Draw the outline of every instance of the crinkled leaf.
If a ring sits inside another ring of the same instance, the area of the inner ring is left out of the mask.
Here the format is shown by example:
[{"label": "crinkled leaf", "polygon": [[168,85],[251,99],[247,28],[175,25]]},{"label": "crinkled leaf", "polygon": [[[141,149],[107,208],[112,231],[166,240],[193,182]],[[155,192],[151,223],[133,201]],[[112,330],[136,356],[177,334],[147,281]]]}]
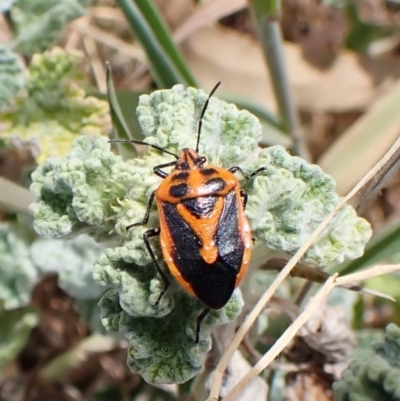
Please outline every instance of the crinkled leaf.
[{"label": "crinkled leaf", "polygon": [[[0,107],[7,103],[24,85],[25,80],[24,73],[24,69],[22,65],[18,59],[18,56],[6,47],[0,45]],[[0,7],[1,10],[1,4]]]},{"label": "crinkled leaf", "polygon": [[[269,249],[284,251],[290,255],[295,253],[327,215],[331,212],[339,201],[339,197],[335,192],[335,182],[316,165],[310,165],[301,158],[290,156],[282,147],[275,146],[261,151],[258,159],[245,164],[244,169],[249,172],[266,167],[252,182],[242,181],[242,185],[249,196],[246,212],[251,224],[253,231],[265,244]],[[367,221],[357,216],[355,210],[350,206],[346,205],[337,214],[326,230],[322,233],[306,253],[304,259],[317,265],[324,266],[361,256],[366,243],[372,235],[371,227]]]},{"label": "crinkled leaf", "polygon": [[3,302],[4,309],[15,309],[27,305],[30,301],[31,291],[35,284],[39,281],[40,273],[31,260],[29,250],[30,243],[23,229],[11,224],[5,223],[0,223],[0,298]]},{"label": "crinkled leaf", "polygon": [[30,55],[36,52],[40,52],[45,50],[58,38],[61,33],[63,28],[68,22],[85,14],[86,8],[90,3],[90,0],[17,0],[11,10],[11,18],[16,31],[16,36],[13,42],[14,49],[26,55]]},{"label": "crinkled leaf", "polygon": [[69,53],[59,48],[55,48],[50,51],[33,56],[28,72],[28,76],[26,84],[27,92],[17,97],[10,106],[0,117],[0,123],[2,127],[2,137],[8,138],[15,147],[29,148],[39,164],[51,156],[64,156],[70,149],[72,140],[78,135],[91,135],[95,134],[108,135],[110,127],[110,121],[107,102],[87,95],[82,87],[84,83],[79,71],[78,64],[81,59],[81,55],[77,53]]},{"label": "crinkled leaf", "polygon": [[359,400],[372,401],[381,400],[396,401],[400,400],[400,383],[398,379],[400,374],[400,329],[391,323],[386,329],[386,335],[384,341],[379,341],[373,345],[373,353],[364,354],[363,357],[352,361],[347,369],[343,374],[342,379],[333,384],[333,388],[336,401],[346,401]]},{"label": "crinkled leaf", "polygon": [[94,281],[92,275],[93,265],[103,249],[103,247],[98,244],[91,238],[87,236],[81,236],[70,241],[62,240],[38,240],[33,243],[30,250],[31,257],[33,262],[40,270],[42,274],[51,273],[58,273],[58,285],[71,296],[79,300],[98,300],[104,291],[104,287]]},{"label": "crinkled leaf", "polygon": [[218,325],[223,324],[237,317],[241,310],[243,303],[239,290],[235,291],[231,299],[223,309],[210,312],[202,323],[200,333],[200,340],[197,345],[194,341],[195,337],[196,319],[205,307],[200,302],[182,292],[178,293],[175,297],[175,307],[170,313],[163,317],[145,316],[132,316],[124,311],[120,306],[118,292],[111,290],[105,294],[100,303],[103,324],[110,330],[119,331],[125,335],[130,344],[128,356],[128,364],[132,371],[139,373],[150,383],[184,383],[202,370],[205,358],[211,347],[211,330]]}]

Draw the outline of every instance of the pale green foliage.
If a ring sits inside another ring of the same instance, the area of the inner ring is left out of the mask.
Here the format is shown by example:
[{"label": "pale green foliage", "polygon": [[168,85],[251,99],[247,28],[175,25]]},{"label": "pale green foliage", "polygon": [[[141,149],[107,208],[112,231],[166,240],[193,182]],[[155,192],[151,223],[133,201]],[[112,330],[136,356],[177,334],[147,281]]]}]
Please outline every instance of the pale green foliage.
[{"label": "pale green foliage", "polygon": [[34,241],[30,248],[30,255],[33,262],[42,274],[51,273],[58,273],[58,278],[59,286],[71,296],[79,300],[85,300],[98,299],[104,291],[103,287],[94,281],[92,275],[93,265],[103,248],[91,238],[87,236],[80,236],[80,237],[69,241],[53,240],[47,240],[41,239]]},{"label": "pale green foliage", "polygon": [[91,0],[17,0],[11,9],[11,18],[16,31],[16,36],[13,43],[13,47],[19,52],[29,55],[46,50],[59,36],[66,23],[85,14],[86,10],[86,6],[90,5]]},{"label": "pale green foliage", "polygon": [[109,145],[106,138],[96,137],[80,137],[73,143],[71,152],[63,160],[54,158],[47,159],[43,166],[38,167],[32,175],[33,182],[30,188],[38,201],[30,207],[35,217],[34,226],[36,231],[43,236],[55,238],[62,238],[85,232],[92,235],[96,238],[107,238],[114,227],[116,223],[115,211],[118,207],[118,199],[123,199],[126,194],[126,189],[133,184],[130,174],[121,170],[123,163],[122,159],[109,151]]},{"label": "pale green foliage", "polygon": [[[239,314],[242,302],[239,291],[224,308],[209,315],[200,333],[200,344],[194,344],[196,318],[204,306],[175,286],[154,306],[162,287],[162,283],[152,264],[142,239],[143,232],[150,227],[158,227],[158,215],[153,207],[147,227],[133,227],[127,233],[125,227],[142,219],[151,193],[162,180],[153,173],[153,166],[173,161],[173,156],[148,148],[143,159],[136,158],[126,161],[112,153],[106,139],[100,136],[76,138],[69,154],[62,159],[49,159],[33,173],[31,189],[37,199],[31,207],[35,220],[35,229],[42,235],[55,238],[75,237],[84,232],[99,240],[124,241],[119,247],[107,249],[95,263],[94,278],[102,284],[111,288],[101,300],[102,318],[106,328],[124,333],[131,346],[128,362],[132,370],[139,372],[149,381],[159,383],[184,382],[199,372],[210,345],[210,331],[213,326],[228,321]],[[280,146],[263,150],[259,158],[245,162],[248,155],[255,150],[260,137],[261,127],[254,116],[213,97],[205,115],[199,153],[206,156],[209,164],[217,164],[227,168],[240,163],[247,173],[259,167],[267,167],[258,178],[240,181],[249,194],[247,213],[259,246],[292,254],[301,246],[308,236],[338,202],[333,180],[318,168],[288,154]],[[177,153],[183,147],[195,148],[196,144],[196,123],[207,95],[202,91],[177,85],[170,90],[158,91],[140,98],[138,109],[139,120],[147,141]],[[307,259],[318,264],[331,263],[360,255],[371,233],[368,223],[356,216],[352,207],[346,207],[338,215],[307,255]],[[153,240],[153,247],[162,260],[157,240]]]},{"label": "pale green foliage", "polygon": [[102,334],[106,334],[106,329],[102,323],[100,315],[100,310],[98,305],[99,299],[77,299],[75,303],[74,308],[77,312],[82,320],[88,325],[92,332]]},{"label": "pale green foliage", "polygon": [[[170,90],[156,91],[149,95],[141,96],[137,111],[139,122],[148,142],[177,153],[184,148],[195,148],[197,137],[197,122],[208,95],[202,91],[191,88],[186,89],[181,85],[176,85]],[[247,111],[239,111],[233,104],[229,104],[214,97],[210,99],[206,114],[203,119],[199,153],[205,156],[216,165],[229,166],[242,162],[256,147],[261,137],[261,127],[257,119]]]},{"label": "pale green foliage", "polygon": [[32,240],[33,234],[15,224],[0,223],[0,297],[2,309],[9,310],[26,306],[30,301],[32,288],[46,275],[58,273],[58,285],[71,296],[77,299],[77,308],[84,311],[83,318],[87,320],[93,330],[102,331],[100,327],[100,320],[98,308],[93,307],[97,304],[99,298],[104,292],[104,287],[94,281],[92,274],[94,263],[104,248],[88,236],[81,236],[72,240]]},{"label": "pale green foliage", "polygon": [[27,73],[26,91],[18,96],[0,116],[3,138],[10,138],[15,146],[30,146],[39,164],[49,156],[63,156],[69,151],[72,140],[78,135],[92,135],[97,133],[101,135],[107,135],[110,129],[110,122],[107,102],[98,99],[87,95],[82,87],[83,81],[79,71],[79,63],[82,57],[80,53],[69,53],[59,48],[55,48],[50,51],[34,55]]},{"label": "pale green foliage", "polygon": [[[333,179],[322,171],[318,166],[309,164],[299,157],[291,157],[282,147],[276,146],[261,151],[258,159],[243,164],[245,171],[252,171],[267,165],[267,169],[258,176],[251,182],[242,181],[242,185],[249,197],[246,213],[251,223],[252,229],[259,239],[264,241],[268,248],[283,251],[289,254],[294,254],[327,215],[331,212],[340,199],[335,192],[335,183]],[[352,206],[344,206],[337,214],[329,226],[319,237],[306,253],[304,260],[320,266],[326,266],[333,263],[340,263],[344,260],[353,259],[362,255],[365,243],[370,239],[372,232],[369,223],[365,220],[357,216]]]},{"label": "pale green foliage", "polygon": [[0,0],[0,12],[3,12],[8,11],[11,7],[16,1],[17,0]]},{"label": "pale green foliage", "polygon": [[23,67],[18,59],[17,55],[5,47],[0,45],[0,108],[8,101],[22,88],[24,84],[24,80]]},{"label": "pale green foliage", "polygon": [[[200,302],[183,292],[176,294],[174,298],[174,309],[168,314],[162,317],[150,315],[135,316],[128,313],[120,305],[118,291],[110,290],[102,299],[100,303],[103,324],[110,330],[118,331],[124,333],[130,344],[128,356],[128,364],[132,371],[141,374],[146,381],[153,383],[180,383],[185,382],[203,369],[205,355],[211,348],[211,331],[216,325],[223,324],[237,317],[241,310],[243,303],[239,290],[235,291],[227,305],[222,310],[210,312],[204,320],[201,327],[199,344],[195,344],[195,322],[197,317],[205,307]],[[139,296],[132,294],[132,298],[138,299]]]},{"label": "pale green foliage", "polygon": [[26,234],[26,230],[16,227],[12,224],[0,223],[0,298],[3,302],[4,309],[15,309],[27,305],[30,300],[30,294],[33,287],[38,281],[40,277],[40,273],[30,258],[29,239]]},{"label": "pale green foliage", "polygon": [[391,323],[386,329],[386,335],[384,340],[373,344],[373,349],[374,353],[362,358],[354,360],[343,374],[342,379],[333,385],[334,393],[336,401],[375,401],[379,400],[392,401],[400,401],[400,329]]},{"label": "pale green foliage", "polygon": [[30,233],[18,225],[9,223],[0,223],[0,298],[5,309],[12,309],[27,305],[30,299],[32,287],[45,275],[51,273],[59,273],[59,286],[70,295],[78,299],[98,299],[104,291],[103,287],[94,281],[92,275],[93,265],[104,248],[91,238],[84,235],[72,240],[47,240],[39,239],[32,241]]}]

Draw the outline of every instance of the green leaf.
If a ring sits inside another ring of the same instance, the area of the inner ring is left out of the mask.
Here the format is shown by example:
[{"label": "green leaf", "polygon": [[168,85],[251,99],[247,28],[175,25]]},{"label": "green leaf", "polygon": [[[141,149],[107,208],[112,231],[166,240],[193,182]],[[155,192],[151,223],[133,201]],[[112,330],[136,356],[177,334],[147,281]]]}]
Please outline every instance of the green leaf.
[{"label": "green leaf", "polygon": [[15,29],[16,36],[12,44],[14,49],[26,55],[31,55],[36,52],[40,52],[45,50],[57,39],[66,23],[83,15],[86,11],[85,7],[89,5],[90,0],[18,0],[13,6],[11,10],[11,17],[13,25]]},{"label": "green leaf", "polygon": [[9,141],[12,137],[17,138],[21,147],[30,149],[38,164],[42,163],[47,158],[51,156],[60,156],[67,153],[73,140],[76,135],[92,135],[96,133],[108,136],[110,128],[110,116],[107,102],[91,96],[87,96],[84,90],[85,82],[80,72],[79,65],[82,55],[76,52],[69,53],[59,48],[53,48],[53,50],[33,55],[28,71],[28,76],[26,84],[26,91],[15,97],[7,110],[0,115],[0,124],[2,128],[2,137]]},{"label": "green leaf", "polygon": [[7,48],[1,45],[0,46],[0,108],[11,99],[24,85],[25,78],[23,73],[24,71],[23,65],[20,62],[17,55]]},{"label": "green leaf", "polygon": [[343,373],[341,379],[333,384],[334,399],[338,401],[376,401],[380,400],[391,401],[396,401],[400,400],[400,384],[399,380],[400,370],[400,329],[393,324],[386,326],[386,334],[384,340],[372,344],[372,353],[364,350],[361,357],[350,362],[349,366]]},{"label": "green leaf", "polygon": [[69,241],[49,239],[38,239],[31,245],[30,252],[31,259],[42,275],[58,273],[58,283],[59,287],[72,297],[78,300],[98,300],[104,292],[104,288],[93,280],[92,274],[94,262],[95,262],[104,248],[90,237],[82,235]]},{"label": "green leaf", "polygon": [[30,258],[30,241],[27,234],[27,230],[12,224],[0,223],[0,298],[3,302],[4,309],[15,309],[27,305],[30,301],[32,289],[40,279],[40,273]]}]

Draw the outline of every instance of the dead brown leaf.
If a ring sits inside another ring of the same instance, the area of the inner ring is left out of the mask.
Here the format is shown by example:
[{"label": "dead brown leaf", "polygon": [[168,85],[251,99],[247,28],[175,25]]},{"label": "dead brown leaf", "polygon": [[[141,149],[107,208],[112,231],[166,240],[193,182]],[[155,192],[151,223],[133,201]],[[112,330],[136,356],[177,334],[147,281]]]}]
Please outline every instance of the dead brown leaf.
[{"label": "dead brown leaf", "polygon": [[[284,48],[291,87],[298,107],[302,110],[312,112],[343,112],[351,110],[364,110],[385,91],[389,89],[400,75],[400,60],[390,59],[371,59],[364,56],[359,56],[350,51],[342,50],[328,69],[322,70],[312,65],[305,60],[300,46],[290,43],[285,43]],[[184,42],[182,48],[187,62],[201,85],[206,88],[211,88],[218,80],[223,79],[223,90],[244,95],[272,109],[275,103],[272,87],[267,73],[261,48],[257,41],[250,37],[236,32],[228,28],[215,27],[202,29]]]},{"label": "dead brown leaf", "polygon": [[272,89],[266,70],[261,49],[256,41],[252,38],[236,32],[230,29],[219,27],[205,28],[196,33],[183,43],[182,49],[191,70],[198,80],[201,87],[212,88],[218,80],[223,80],[223,91],[241,94],[274,109],[274,99]]},{"label": "dead brown leaf", "polygon": [[323,380],[322,374],[320,375],[304,372],[296,372],[288,375],[287,382],[285,387],[284,400],[289,401],[333,401],[333,396],[331,388],[331,382],[329,379]]},{"label": "dead brown leaf", "polygon": [[193,12],[174,32],[174,38],[176,42],[180,42],[202,28],[209,26],[222,18],[232,14],[246,7],[248,2],[245,0],[215,0],[199,5]]},{"label": "dead brown leaf", "polygon": [[283,12],[282,13],[281,25],[283,33],[285,39],[297,43],[301,46],[304,58],[316,67],[323,69],[329,68],[332,64],[343,46],[343,42],[346,36],[348,26],[345,14],[341,9],[333,7],[317,0],[305,0],[301,1],[293,0],[288,0],[282,3]]}]

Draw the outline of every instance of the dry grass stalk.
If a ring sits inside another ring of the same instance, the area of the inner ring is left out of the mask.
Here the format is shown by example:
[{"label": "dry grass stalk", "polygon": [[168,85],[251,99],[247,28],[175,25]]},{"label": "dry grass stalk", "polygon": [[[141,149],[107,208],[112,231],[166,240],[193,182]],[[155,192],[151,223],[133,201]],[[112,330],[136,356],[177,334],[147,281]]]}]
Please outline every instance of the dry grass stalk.
[{"label": "dry grass stalk", "polygon": [[[345,204],[363,187],[389,162],[400,146],[400,137],[382,158],[359,182],[338,204],[335,208],[321,223],[302,246],[290,260],[263,295],[248,316],[234,337],[230,345],[225,352],[216,368],[212,382],[210,395],[207,401],[217,401],[218,399],[224,373],[234,352],[239,346],[244,337],[267,303],[281,284],[298,262],[321,232],[324,230],[340,208]],[[313,299],[309,306],[287,330],[287,331],[293,327],[297,328],[293,335],[294,336],[299,328],[308,320],[303,321],[304,317],[311,316],[311,312],[308,316],[305,311],[315,309],[315,299],[324,299],[326,289],[338,281],[333,276],[327,280],[325,284]],[[227,400],[232,399],[233,395],[238,393],[240,384],[240,389],[244,387],[243,382],[246,378],[247,385],[249,374],[253,375],[262,362],[260,360],[255,367],[246,376],[225,398]],[[286,333],[279,339],[277,343],[281,348],[279,352],[288,344],[291,338],[287,337]],[[272,351],[278,349],[275,345],[263,359],[270,355]],[[301,324],[296,323],[298,320]],[[332,288],[337,285],[334,284]]]}]

